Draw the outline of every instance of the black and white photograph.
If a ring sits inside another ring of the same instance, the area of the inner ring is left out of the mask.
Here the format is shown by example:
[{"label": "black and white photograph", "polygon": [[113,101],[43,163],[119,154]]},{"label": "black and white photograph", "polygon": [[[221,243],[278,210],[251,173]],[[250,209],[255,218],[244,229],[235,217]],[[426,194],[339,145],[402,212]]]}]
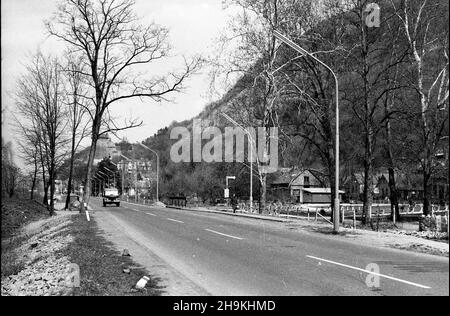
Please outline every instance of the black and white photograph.
[{"label": "black and white photograph", "polygon": [[236,312],[283,312],[290,302],[282,298],[336,296],[449,296],[449,1],[443,0],[1,0],[1,296],[145,296],[168,312],[202,314]]}]

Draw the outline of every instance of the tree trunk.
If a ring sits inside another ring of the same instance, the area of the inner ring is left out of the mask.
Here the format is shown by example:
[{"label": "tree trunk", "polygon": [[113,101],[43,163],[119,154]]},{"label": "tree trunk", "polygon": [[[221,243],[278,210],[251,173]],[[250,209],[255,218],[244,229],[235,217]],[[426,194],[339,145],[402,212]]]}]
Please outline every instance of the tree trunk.
[{"label": "tree trunk", "polygon": [[76,138],[76,130],[74,130],[72,134],[72,141],[71,154],[69,172],[68,187],[67,191],[68,191],[65,203],[65,209],[66,211],[69,207],[70,201],[70,197],[72,190],[73,167],[74,163],[75,152]]},{"label": "tree trunk", "polygon": [[72,192],[72,187],[73,169],[73,158],[74,156],[73,153],[70,162],[69,177],[68,181],[67,194],[66,198],[65,205],[64,209],[66,210],[69,208],[71,192]]},{"label": "tree trunk", "polygon": [[398,195],[395,177],[395,166],[393,150],[392,129],[390,116],[389,116],[392,112],[393,105],[393,101],[387,98],[386,97],[385,110],[385,116],[387,117],[386,130],[386,150],[388,158],[389,188],[390,193],[391,211],[391,216],[393,221],[395,215],[395,220],[400,220],[400,215],[399,206]]},{"label": "tree trunk", "polygon": [[389,173],[389,185],[390,193],[391,211],[391,215],[393,219],[394,217],[394,211],[396,220],[400,220],[400,215],[398,197],[395,178],[395,173],[394,169],[391,167],[388,169]]},{"label": "tree trunk", "polygon": [[84,210],[84,204],[85,202],[87,206],[88,205],[91,193],[91,181],[90,181],[92,173],[93,165],[96,152],[96,148],[98,140],[98,136],[100,131],[100,123],[95,121],[94,121],[92,129],[93,130],[92,135],[92,139],[90,151],[88,161],[86,176],[85,185],[85,189],[83,198],[83,202],[81,210]]},{"label": "tree trunk", "polygon": [[55,183],[56,177],[55,172],[55,168],[53,149],[51,154],[53,157],[51,157],[49,177],[50,187],[50,194],[49,198],[50,200],[50,204],[48,207],[50,217],[51,216],[55,215],[54,197],[55,193]]},{"label": "tree trunk", "polygon": [[[363,224],[365,225],[371,222],[372,213],[373,193],[373,149],[374,143],[373,116],[370,105],[370,88],[369,77],[370,73],[369,58],[369,42],[367,38],[367,27],[361,20],[361,37],[362,71],[361,75],[364,82],[364,128],[365,126],[364,134],[365,142],[364,165],[364,181],[363,204]],[[364,19],[363,15],[361,11],[361,18]],[[361,5],[360,10],[364,9]]]},{"label": "tree trunk", "polygon": [[423,214],[426,216],[430,215],[431,211],[430,209],[431,195],[431,191],[429,185],[429,181],[431,177],[431,175],[429,171],[425,168],[424,167],[423,178]]},{"label": "tree trunk", "polygon": [[15,177],[14,170],[11,174],[11,181],[8,194],[10,199],[11,198],[14,196],[15,192]]},{"label": "tree trunk", "polygon": [[36,185],[37,176],[38,170],[38,166],[37,159],[36,157],[35,162],[34,171],[33,176],[31,190],[30,196],[30,200],[34,200],[34,192]]},{"label": "tree trunk", "polygon": [[386,126],[387,138],[387,146],[388,162],[389,166],[388,170],[389,174],[389,187],[390,193],[391,211],[391,215],[394,219],[394,211],[396,220],[400,220],[400,214],[399,207],[398,196],[395,177],[395,168],[393,151],[392,144],[392,133],[391,126],[389,118]]},{"label": "tree trunk", "polygon": [[265,213],[266,209],[267,190],[267,174],[263,173],[261,176],[261,180],[260,195],[260,214],[261,214]]},{"label": "tree trunk", "polygon": [[48,206],[48,192],[49,184],[46,180],[45,175],[44,178],[44,191],[43,204],[46,206]]},{"label": "tree trunk", "polygon": [[369,151],[368,153],[367,151],[366,156],[364,163],[364,181],[363,204],[363,225],[370,223],[372,215],[373,191],[373,181],[372,172],[373,174],[372,167],[372,162]]},{"label": "tree trunk", "polygon": [[48,204],[48,185],[45,173],[45,168],[44,157],[41,143],[39,141],[39,152],[41,164],[42,174],[43,183],[44,191],[43,203],[46,207]]}]

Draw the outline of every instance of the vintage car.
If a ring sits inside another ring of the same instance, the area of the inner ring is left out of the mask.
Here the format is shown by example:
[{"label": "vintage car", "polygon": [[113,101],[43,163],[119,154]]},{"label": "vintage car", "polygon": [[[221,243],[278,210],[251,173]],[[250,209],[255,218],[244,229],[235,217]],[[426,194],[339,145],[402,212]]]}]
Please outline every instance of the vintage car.
[{"label": "vintage car", "polygon": [[109,204],[114,204],[119,207],[120,205],[119,192],[117,188],[105,188],[103,192],[103,206],[105,207]]}]

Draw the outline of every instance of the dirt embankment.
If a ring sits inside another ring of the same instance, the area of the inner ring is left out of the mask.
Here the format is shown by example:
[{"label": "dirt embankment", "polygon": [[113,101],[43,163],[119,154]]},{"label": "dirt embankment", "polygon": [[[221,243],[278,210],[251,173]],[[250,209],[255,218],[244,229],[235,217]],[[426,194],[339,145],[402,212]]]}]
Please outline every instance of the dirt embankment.
[{"label": "dirt embankment", "polygon": [[10,200],[2,202],[2,221],[1,290],[1,296],[26,296],[107,295],[160,295],[160,290],[155,279],[151,278],[145,289],[138,291],[133,288],[139,279],[148,273],[139,267],[135,267],[131,257],[124,257],[110,246],[106,240],[100,236],[96,223],[92,221],[88,222],[85,216],[76,212],[57,212],[57,216],[49,217],[45,208],[33,201]]},{"label": "dirt embankment", "polygon": [[[59,252],[70,244],[73,240],[72,235],[61,235],[67,231],[71,221],[71,214],[67,213],[48,218],[46,209],[35,202],[17,201],[11,200],[2,205],[2,219],[6,219],[7,225],[2,224],[2,272],[1,291],[2,295],[20,296],[67,295],[72,291],[74,281],[70,276],[71,262],[67,256],[61,256]],[[21,226],[21,221],[29,224]]]}]

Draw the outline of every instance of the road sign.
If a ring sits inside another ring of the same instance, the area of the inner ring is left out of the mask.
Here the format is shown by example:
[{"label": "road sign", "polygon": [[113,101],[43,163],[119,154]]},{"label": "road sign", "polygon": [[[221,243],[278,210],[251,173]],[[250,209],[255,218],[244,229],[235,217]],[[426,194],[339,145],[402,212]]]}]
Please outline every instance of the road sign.
[{"label": "road sign", "polygon": [[229,189],[225,189],[224,192],[224,196],[226,199],[230,197],[229,192],[230,194]]}]

